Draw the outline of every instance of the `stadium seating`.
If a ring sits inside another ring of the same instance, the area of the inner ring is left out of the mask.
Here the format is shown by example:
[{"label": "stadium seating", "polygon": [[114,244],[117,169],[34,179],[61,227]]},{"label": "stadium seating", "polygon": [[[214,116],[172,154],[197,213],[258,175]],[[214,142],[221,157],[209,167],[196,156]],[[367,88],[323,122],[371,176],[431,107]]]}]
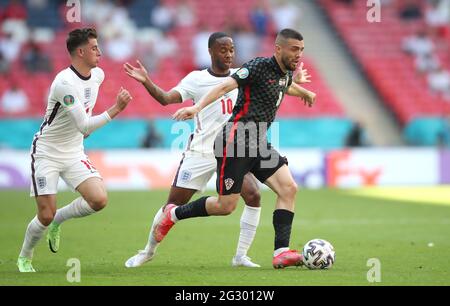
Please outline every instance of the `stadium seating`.
[{"label": "stadium seating", "polygon": [[[321,0],[319,1],[338,33],[344,40],[351,53],[386,104],[393,112],[402,124],[406,124],[416,118],[429,116],[434,117],[450,113],[450,102],[435,96],[428,89],[428,85],[425,78],[417,73],[413,64],[413,59],[406,55],[401,48],[403,39],[409,35],[415,34],[418,30],[424,28],[423,20],[403,22],[398,15],[398,8],[395,4],[382,6],[381,22],[369,23],[366,18],[368,10],[366,1],[353,1],[353,5],[347,5],[339,1],[331,0]],[[438,52],[442,63],[448,65],[447,54],[443,52]]]},{"label": "stadium seating", "polygon": [[[43,51],[51,58],[53,69],[52,73],[31,73],[26,71],[19,59],[15,61],[7,75],[0,75],[0,95],[8,88],[11,81],[15,81],[25,91],[32,105],[27,112],[13,115],[0,114],[1,124],[18,125],[19,131],[28,126],[30,135],[37,130],[32,128],[37,124],[44,114],[48,90],[56,72],[68,66],[69,60],[65,46],[65,41],[69,24],[63,23],[64,6],[56,0],[51,0],[46,10],[32,10],[28,8],[29,19],[28,24],[52,28],[55,36],[50,43],[39,43]],[[163,58],[156,69],[151,71],[151,77],[163,89],[169,90],[190,71],[194,68],[191,41],[200,26],[206,25],[211,31],[222,30],[228,19],[248,27],[248,13],[254,2],[253,0],[230,0],[226,2],[227,10],[222,10],[224,3],[220,0],[202,1],[188,0],[197,19],[203,24],[175,28],[166,33],[175,38],[180,48],[176,56]],[[105,72],[106,76],[98,98],[95,113],[99,113],[107,109],[115,99],[116,94],[121,86],[129,90],[134,98],[131,104],[120,117],[137,119],[137,125],[127,125],[125,129],[134,135],[139,135],[137,126],[143,129],[143,122],[150,118],[159,119],[159,126],[178,109],[179,105],[164,107],[151,98],[141,84],[131,79],[123,72],[122,63],[115,62],[104,54],[99,65]],[[313,76],[313,83],[304,86],[318,94],[316,106],[307,108],[298,98],[286,97],[280,107],[277,117],[286,119],[292,123],[285,126],[298,130],[313,126],[318,127],[318,123],[310,123],[307,118],[330,118],[331,120],[342,121],[343,131],[348,130],[350,123],[344,117],[342,108],[311,61],[305,58],[305,66]],[[150,13],[159,1],[153,0],[134,0],[129,7],[129,14],[138,27],[150,26]],[[258,56],[271,56],[273,52],[273,36],[267,36],[262,42]],[[289,145],[304,145],[315,137],[303,138],[293,135]],[[9,141],[8,136],[3,136],[4,145],[19,148],[28,147],[28,140],[19,146],[16,141]],[[335,146],[342,142],[343,135],[331,145],[324,139],[324,147]],[[161,0],[163,4],[175,4],[177,0]],[[307,123],[295,122],[294,118],[304,118]],[[136,139],[130,139],[130,144],[136,145],[140,142]],[[325,130],[332,131],[332,124],[326,125]],[[19,120],[10,119],[26,118],[22,126]],[[92,142],[88,138],[86,146],[90,147]],[[101,134],[105,135],[110,128],[106,128]],[[115,147],[113,138],[109,147]],[[58,15],[60,20],[49,21],[44,19],[58,19]],[[99,147],[106,142],[100,141]],[[232,16],[224,12],[233,12]],[[127,147],[128,143],[121,145]],[[134,58],[128,59],[134,62]]]}]

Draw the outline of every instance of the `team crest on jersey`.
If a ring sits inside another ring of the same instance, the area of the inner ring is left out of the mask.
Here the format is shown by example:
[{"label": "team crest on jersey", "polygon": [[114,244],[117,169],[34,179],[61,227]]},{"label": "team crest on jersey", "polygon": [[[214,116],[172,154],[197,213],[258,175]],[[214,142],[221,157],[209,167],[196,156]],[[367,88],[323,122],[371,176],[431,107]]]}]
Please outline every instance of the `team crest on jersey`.
[{"label": "team crest on jersey", "polygon": [[287,82],[288,81],[284,78],[281,78],[279,81],[279,86],[286,86]]},{"label": "team crest on jersey", "polygon": [[65,97],[64,95],[63,101],[66,106],[70,106],[74,104],[75,100],[73,96],[71,95],[66,95]]},{"label": "team crest on jersey", "polygon": [[246,68],[242,68],[240,69],[235,73],[238,75],[240,79],[244,79],[248,77],[249,75],[249,70]]},{"label": "team crest on jersey", "polygon": [[181,174],[181,178],[180,176],[181,181],[186,182],[190,181],[192,174],[190,171],[183,171]]},{"label": "team crest on jersey", "polygon": [[225,184],[226,190],[230,190],[232,187],[234,183],[234,180],[230,178],[226,178],[228,179],[225,179]]},{"label": "team crest on jersey", "polygon": [[91,96],[91,88],[85,88],[84,93],[84,95],[85,99],[89,100]]},{"label": "team crest on jersey", "polygon": [[46,177],[39,177],[35,180],[37,180],[37,184],[40,189],[41,189],[45,188],[46,184]]}]

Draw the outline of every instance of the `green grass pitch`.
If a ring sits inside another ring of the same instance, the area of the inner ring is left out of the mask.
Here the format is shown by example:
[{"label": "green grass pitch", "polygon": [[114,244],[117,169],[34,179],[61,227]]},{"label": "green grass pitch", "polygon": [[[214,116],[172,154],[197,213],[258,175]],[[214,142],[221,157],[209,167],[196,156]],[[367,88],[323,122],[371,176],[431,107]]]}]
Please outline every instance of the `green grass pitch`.
[{"label": "green grass pitch", "polygon": [[[0,191],[0,285],[215,285],[226,286],[247,285],[251,286],[318,285],[450,285],[450,204],[450,199],[445,200],[439,205],[423,200],[413,202],[402,200],[367,196],[343,190],[321,189],[316,190],[300,190],[297,198],[296,211],[291,238],[291,247],[299,249],[307,241],[314,238],[322,238],[332,242],[336,251],[336,263],[330,270],[312,271],[302,268],[272,269],[271,262],[274,236],[272,218],[275,197],[272,192],[264,191],[262,197],[263,208],[260,225],[249,254],[254,261],[262,265],[260,269],[232,268],[230,263],[236,247],[239,231],[239,221],[243,204],[231,216],[190,219],[176,224],[159,248],[154,260],[139,268],[129,269],[124,267],[124,261],[145,245],[150,224],[155,212],[166,199],[167,191],[132,192],[109,192],[109,203],[107,208],[100,213],[86,218],[70,220],[63,224],[61,246],[58,255],[49,252],[45,239],[41,241],[35,251],[33,264],[38,273],[21,274],[17,271],[16,262],[27,224],[35,214],[34,200],[28,197],[28,192]],[[69,283],[65,277],[71,267],[66,265],[69,258],[78,258],[81,264],[81,283]],[[369,283],[366,276],[370,268],[366,262],[371,258],[377,258],[381,264],[381,282]],[[76,197],[74,193],[66,192],[58,196],[60,207]],[[439,190],[429,192],[437,199]]]}]

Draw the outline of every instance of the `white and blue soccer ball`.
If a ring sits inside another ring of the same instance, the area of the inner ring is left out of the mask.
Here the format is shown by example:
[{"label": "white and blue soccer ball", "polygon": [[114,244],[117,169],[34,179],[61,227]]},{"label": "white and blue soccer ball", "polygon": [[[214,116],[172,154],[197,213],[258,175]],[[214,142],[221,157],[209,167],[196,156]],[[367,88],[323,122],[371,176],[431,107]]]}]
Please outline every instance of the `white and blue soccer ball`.
[{"label": "white and blue soccer ball", "polygon": [[335,254],[334,247],[328,241],[321,239],[314,239],[307,242],[303,248],[303,252],[302,252],[304,259],[303,258],[304,265],[310,269],[330,269],[333,265],[335,261]]}]

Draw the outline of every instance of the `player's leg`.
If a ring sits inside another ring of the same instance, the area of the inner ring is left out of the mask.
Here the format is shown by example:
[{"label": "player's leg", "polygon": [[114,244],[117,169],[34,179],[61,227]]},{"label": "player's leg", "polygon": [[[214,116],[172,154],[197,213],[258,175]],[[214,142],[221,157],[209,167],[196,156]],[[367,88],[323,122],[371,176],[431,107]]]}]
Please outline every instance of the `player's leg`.
[{"label": "player's leg", "polygon": [[85,155],[80,158],[68,163],[61,175],[65,182],[72,188],[79,192],[81,196],[77,198],[67,205],[57,210],[55,217],[48,230],[47,239],[49,243],[50,250],[55,253],[59,250],[61,224],[69,219],[85,217],[103,209],[107,203],[107,193],[102,179],[99,173]]},{"label": "player's leg", "polygon": [[190,200],[197,190],[178,187],[172,186],[170,190],[166,205],[162,206],[155,215],[149,232],[147,244],[143,250],[139,250],[138,253],[128,259],[125,263],[125,267],[131,268],[138,267],[151,260],[154,256],[159,243],[154,237],[154,229],[155,225],[163,216],[163,211],[165,206],[170,203],[174,204],[178,206],[186,203]]},{"label": "player's leg", "polygon": [[140,266],[146,262],[150,261],[154,256],[159,243],[155,238],[154,231],[155,225],[164,217],[163,212],[166,205],[170,204],[178,206],[186,204],[198,190],[202,190],[209,180],[214,172],[216,162],[214,158],[210,159],[203,156],[198,156],[189,152],[184,154],[183,158],[177,171],[171,188],[169,194],[166,204],[159,209],[153,219],[148,238],[148,242],[143,250],[139,250],[138,253],[131,257],[125,262],[125,266],[130,268]]},{"label": "player's leg", "polygon": [[20,272],[34,272],[31,262],[33,256],[34,248],[45,233],[45,231],[53,219],[56,211],[56,202],[57,186],[59,178],[59,173],[62,164],[41,158],[34,158],[33,155],[31,167],[32,171],[31,180],[31,187],[30,196],[34,197],[37,205],[37,214],[28,225],[26,231],[24,240],[17,264]]},{"label": "player's leg", "polygon": [[65,170],[61,175],[64,181],[72,188],[80,193],[81,197],[78,197],[69,204],[57,210],[53,223],[59,225],[68,220],[74,218],[78,218],[90,215],[103,209],[107,203],[107,192],[102,178],[99,173],[86,156],[80,156],[80,158],[67,163]]},{"label": "player's leg", "polygon": [[297,191],[297,186],[287,165],[284,165],[264,182],[277,194],[277,200],[275,209],[273,215],[273,224],[275,232],[273,264],[274,268],[283,268],[289,266],[298,266],[302,264],[302,255],[297,251],[289,249],[290,238],[295,208],[295,199]]},{"label": "player's leg", "polygon": [[23,244],[19,256],[17,263],[20,272],[35,272],[31,264],[35,247],[43,236],[48,226],[53,220],[56,210],[56,195],[42,195],[35,198],[36,200],[38,212],[28,225],[26,231]]},{"label": "player's leg", "polygon": [[280,156],[278,152],[270,146],[267,151],[269,155],[265,158],[260,157],[260,162],[256,164],[252,171],[256,178],[271,188],[277,195],[277,199],[275,209],[273,215],[273,224],[275,233],[273,266],[276,268],[283,268],[287,266],[298,265],[302,265],[302,256],[296,251],[289,250],[289,246],[292,224],[294,216],[295,204],[295,198],[297,191],[297,186],[287,165],[287,159]]},{"label": "player's leg", "polygon": [[252,166],[255,159],[250,158],[222,157],[216,157],[218,173],[217,177],[216,186],[219,196],[218,198],[214,197],[202,197],[187,204],[182,206],[178,206],[170,204],[165,207],[163,216],[155,226],[154,235],[155,240],[159,242],[164,238],[175,223],[180,220],[197,217],[205,217],[213,215],[220,216],[230,215],[236,208],[240,195],[244,176]]},{"label": "player's leg", "polygon": [[253,242],[256,232],[257,227],[259,223],[261,210],[260,203],[260,198],[261,198],[257,181],[251,173],[247,173],[244,178],[244,179],[241,191],[241,195],[245,203],[244,209],[240,221],[240,232],[236,254],[232,260],[232,266],[261,267],[257,264],[253,263],[247,255],[248,250]]}]

